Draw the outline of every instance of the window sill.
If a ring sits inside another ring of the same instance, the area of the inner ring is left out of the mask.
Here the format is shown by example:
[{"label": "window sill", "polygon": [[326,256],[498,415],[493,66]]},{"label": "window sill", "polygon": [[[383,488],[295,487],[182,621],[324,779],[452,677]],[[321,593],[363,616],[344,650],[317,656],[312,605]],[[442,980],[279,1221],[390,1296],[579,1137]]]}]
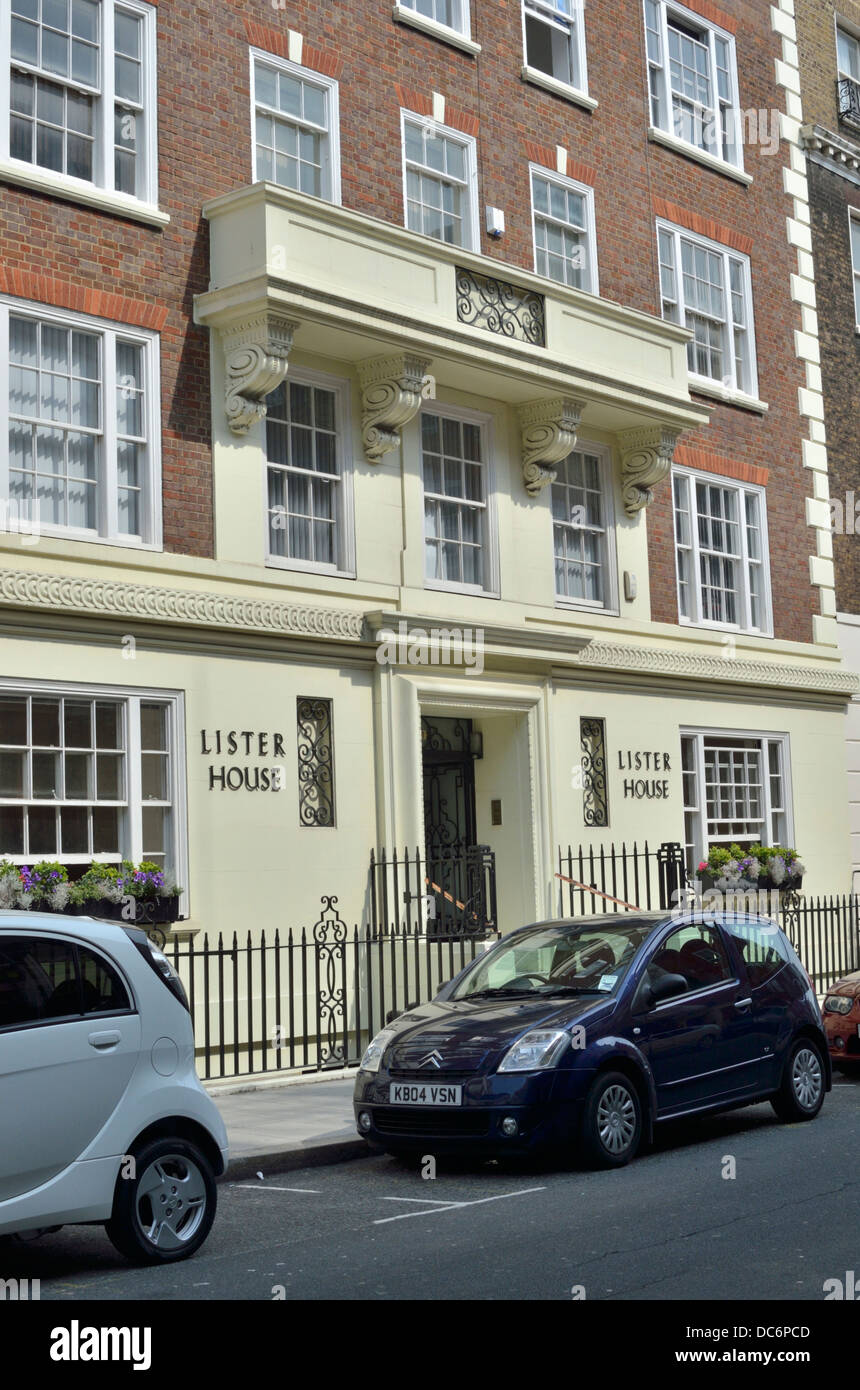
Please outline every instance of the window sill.
[{"label": "window sill", "polygon": [[[756,629],[743,629],[735,625],[704,621],[696,622],[680,616],[678,622],[680,627],[711,633],[715,635],[729,635],[766,641],[773,641],[773,632]],[[732,659],[729,655],[726,660]]]},{"label": "window sill", "polygon": [[499,599],[500,595],[497,591],[485,589],[473,585],[450,583],[425,578],[424,587],[429,590],[452,593],[490,599]]},{"label": "window sill", "polygon": [[170,223],[170,216],[153,205],[97,187],[82,180],[75,179],[12,160],[2,159],[0,163],[0,180],[18,185],[49,196],[59,197],[109,213],[160,228]]},{"label": "window sill", "polygon": [[619,617],[619,611],[617,607],[585,602],[579,602],[556,596],[555,601],[555,607],[562,611],[585,613],[603,617]]},{"label": "window sill", "polygon": [[393,9],[393,17],[395,21],[416,29],[432,37],[456,47],[473,56],[481,52],[481,45],[475,42],[471,38],[395,2]]},{"label": "window sill", "polygon": [[332,566],[292,561],[286,558],[267,555],[265,561],[266,568],[311,576],[322,576],[332,579],[339,579],[355,581],[357,577],[355,570],[338,569]]},{"label": "window sill", "polygon": [[647,130],[649,139],[706,166],[716,172],[747,186],[753,183],[753,176],[719,158],[715,157],[674,135],[652,126]]},{"label": "window sill", "polygon": [[40,525],[37,532],[32,535],[24,530],[23,526],[16,532],[11,530],[0,532],[0,549],[10,549],[15,539],[25,546],[35,546],[42,540],[72,542],[76,545],[108,546],[129,551],[140,552],[163,553],[162,543],[145,542],[133,537],[101,536],[95,532],[64,529],[48,525]]},{"label": "window sill", "polygon": [[769,405],[761,400],[713,381],[690,374],[688,378],[689,391],[713,398],[725,404],[748,410],[761,415],[768,413]]},{"label": "window sill", "polygon": [[525,82],[541,87],[548,91],[584,108],[591,111],[597,108],[598,102],[584,93],[557,79],[527,65],[521,69],[521,79]]}]

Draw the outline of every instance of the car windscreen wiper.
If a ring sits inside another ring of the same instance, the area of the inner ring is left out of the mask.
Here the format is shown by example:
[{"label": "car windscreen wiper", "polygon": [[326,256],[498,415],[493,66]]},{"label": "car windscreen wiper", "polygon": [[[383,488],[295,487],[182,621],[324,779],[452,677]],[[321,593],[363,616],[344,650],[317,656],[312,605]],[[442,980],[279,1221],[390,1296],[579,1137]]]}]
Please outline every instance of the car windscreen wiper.
[{"label": "car windscreen wiper", "polygon": [[459,996],[463,1000],[483,998],[522,997],[537,997],[542,991],[531,988],[520,988],[497,987],[487,988]]},{"label": "car windscreen wiper", "polygon": [[538,990],[537,993],[544,995],[574,995],[603,994],[608,992],[594,987],[583,987],[567,985],[558,985],[550,984]]}]

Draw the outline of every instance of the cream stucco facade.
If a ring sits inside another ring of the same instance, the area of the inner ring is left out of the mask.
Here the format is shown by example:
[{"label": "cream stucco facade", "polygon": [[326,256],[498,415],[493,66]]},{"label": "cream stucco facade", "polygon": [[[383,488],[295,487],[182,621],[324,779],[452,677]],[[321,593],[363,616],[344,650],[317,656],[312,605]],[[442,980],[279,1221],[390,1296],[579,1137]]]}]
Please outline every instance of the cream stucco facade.
[{"label": "cream stucco facade", "polygon": [[[702,734],[779,743],[784,832],[803,853],[811,892],[848,891],[851,863],[844,750],[845,707],[857,685],[823,616],[813,645],[654,622],[650,610],[646,514],[651,488],[666,487],[675,439],[708,418],[687,390],[686,332],[660,320],[518,271],[517,286],[544,298],[546,346],[493,334],[461,317],[459,274],[492,275],[494,262],[260,183],[211,203],[211,288],[197,300],[196,319],[211,329],[215,560],[53,539],[0,538],[0,597],[4,613],[4,677],[10,690],[169,697],[171,716],[170,856],[185,893],[186,927],[217,933],[311,924],[322,894],[336,894],[346,921],[366,922],[370,849],[420,847],[425,840],[421,718],[468,719],[483,741],[474,765],[475,839],[495,852],[501,929],[557,910],[559,845],[687,841],[681,739]],[[266,396],[284,379],[326,384],[340,400],[339,562],[323,570],[267,558]],[[426,582],[420,422],[427,410],[480,425],[485,446],[484,589]],[[555,467],[574,447],[599,459],[605,483],[607,589],[604,607],[556,599],[551,484]],[[300,824],[296,713],[299,698],[331,701],[335,824]],[[380,642],[401,624],[406,635],[456,627],[480,636],[483,670],[400,656],[380,661]],[[605,720],[608,825],[585,824],[580,719]]]}]

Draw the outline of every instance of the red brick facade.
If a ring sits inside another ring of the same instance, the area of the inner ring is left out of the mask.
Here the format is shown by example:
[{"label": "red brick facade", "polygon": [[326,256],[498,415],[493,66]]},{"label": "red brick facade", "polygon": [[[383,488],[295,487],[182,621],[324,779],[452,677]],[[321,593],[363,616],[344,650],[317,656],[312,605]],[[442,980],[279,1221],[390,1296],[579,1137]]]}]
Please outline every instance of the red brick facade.
[{"label": "red brick facade", "polygon": [[[787,241],[785,219],[793,207],[783,190],[784,144],[774,157],[748,145],[744,159],[750,187],[649,140],[644,23],[641,0],[589,0],[585,10],[589,94],[599,103],[594,112],[522,80],[523,42],[519,0],[472,0],[472,38],[482,46],[476,57],[392,19],[392,5],[353,0],[325,7],[312,0],[287,0],[283,7],[259,0],[162,0],[158,7],[160,206],[172,219],[163,230],[14,187],[3,187],[0,215],[0,257],[8,293],[49,273],[56,295],[97,289],[162,314],[164,529],[166,549],[203,557],[213,553],[208,337],[192,323],[192,296],[208,286],[207,236],[200,205],[252,180],[248,43],[286,54],[290,28],[304,36],[303,62],[340,80],[342,202],[350,209],[403,224],[399,106],[431,110],[434,91],[446,99],[446,121],[478,136],[479,209],[490,203],[506,211],[506,234],[498,243],[482,235],[482,253],[515,266],[533,269],[528,160],[554,167],[556,145],[568,151],[568,173],[594,185],[601,295],[648,313],[660,313],[654,217],[657,208],[681,221],[681,211],[709,234],[750,252],[760,395],[770,408],[764,415],[714,402],[711,427],[685,438],[683,446],[725,459],[738,476],[766,476],[776,637],[809,641],[818,594],[808,583],[807,558],[813,546],[804,511],[809,479],[802,466],[797,390],[806,383],[792,341],[801,317],[788,292],[797,257]],[[784,93],[774,82],[774,60],[782,55],[765,0],[688,0],[691,8],[737,32],[742,109],[784,109]],[[677,622],[670,489],[663,485],[648,513],[653,613],[656,620]]]}]

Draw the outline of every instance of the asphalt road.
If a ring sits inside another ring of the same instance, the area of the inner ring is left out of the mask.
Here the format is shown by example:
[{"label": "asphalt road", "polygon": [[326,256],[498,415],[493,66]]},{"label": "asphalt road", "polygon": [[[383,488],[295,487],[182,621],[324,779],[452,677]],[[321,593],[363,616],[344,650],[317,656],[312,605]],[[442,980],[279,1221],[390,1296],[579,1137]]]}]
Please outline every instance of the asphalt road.
[{"label": "asphalt road", "polygon": [[823,1282],[860,1268],[860,1080],[838,1079],[816,1123],[782,1126],[767,1105],[663,1128],[657,1146],[623,1171],[596,1173],[545,1167],[515,1169],[495,1165],[439,1166],[435,1180],[385,1155],[266,1177],[264,1181],[220,1185],[217,1224],[200,1254],[188,1263],[157,1270],[131,1268],[116,1255],[99,1228],[69,1228],[21,1248],[3,1242],[0,1277],[40,1278],[42,1300],[130,1299],[353,1300],[571,1299],[580,1286],[588,1300],[733,1299],[823,1300]]}]

